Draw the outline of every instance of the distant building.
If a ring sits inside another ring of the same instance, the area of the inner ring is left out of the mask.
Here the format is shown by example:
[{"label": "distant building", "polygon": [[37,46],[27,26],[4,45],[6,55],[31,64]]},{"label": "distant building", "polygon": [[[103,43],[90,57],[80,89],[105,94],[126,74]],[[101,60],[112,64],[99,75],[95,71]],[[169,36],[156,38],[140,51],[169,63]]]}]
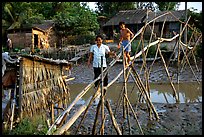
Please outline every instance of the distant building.
[{"label": "distant building", "polygon": [[[114,38],[114,32],[120,33],[119,32],[119,25],[118,25],[120,21],[124,21],[125,22],[127,27],[133,32],[136,33],[140,28],[144,26],[146,21],[150,21],[156,17],[165,13],[169,11],[153,12],[151,10],[145,9],[138,9],[136,10],[127,10],[119,11],[116,15],[106,22],[103,26],[103,30],[106,35],[109,36],[109,40],[110,39]],[[185,15],[185,10],[181,10],[179,11],[171,11],[172,14],[168,14],[156,20],[154,26],[155,27],[154,29],[157,36],[160,36],[161,31],[164,20],[165,22],[165,17],[166,19],[163,34],[164,37],[169,37],[173,36],[173,31],[178,32],[180,31],[180,21],[179,23],[178,19],[180,20],[184,19]],[[147,28],[144,35],[145,36],[149,37],[150,33],[151,35],[151,30]],[[152,26],[152,23],[149,25]]]},{"label": "distant building", "polygon": [[52,47],[56,46],[53,44],[57,42],[57,38],[55,32],[53,28],[54,26],[54,21],[50,20],[46,20],[41,24],[33,24],[32,26],[28,27],[24,27],[16,29],[12,28],[11,27],[7,29],[7,37],[11,40],[13,44],[13,48],[23,48],[27,47],[34,48],[45,48]]}]

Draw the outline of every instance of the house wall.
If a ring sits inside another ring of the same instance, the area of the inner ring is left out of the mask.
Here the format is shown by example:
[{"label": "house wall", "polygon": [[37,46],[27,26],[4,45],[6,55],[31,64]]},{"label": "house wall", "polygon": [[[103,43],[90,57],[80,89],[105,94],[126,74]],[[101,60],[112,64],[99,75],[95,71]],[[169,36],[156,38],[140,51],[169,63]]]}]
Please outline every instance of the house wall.
[{"label": "house wall", "polygon": [[57,41],[57,37],[53,29],[50,29],[45,32],[44,32],[37,30],[33,29],[33,36],[32,40],[34,45],[34,36],[35,34],[38,35],[38,43],[37,47],[42,49],[46,49],[50,47],[55,47]]},{"label": "house wall", "polygon": [[[41,31],[33,29],[32,32],[32,37],[33,35],[32,39],[32,43],[35,49],[36,48],[41,48],[45,46],[48,47],[46,46],[50,47],[49,46],[46,40],[47,40],[47,36],[45,35],[46,34]],[[35,40],[35,34],[37,37],[37,41],[36,45],[33,44],[35,44],[34,40],[35,42],[34,38]]]},{"label": "house wall", "polygon": [[[19,96],[20,96],[19,103],[20,105],[21,103],[21,116],[32,116],[47,111],[51,106],[50,102],[55,102],[55,106],[60,107],[66,108],[68,104],[69,94],[69,89],[64,80],[63,77],[62,69],[65,65],[46,62],[32,58],[23,58],[20,60],[21,74],[20,72],[21,79],[21,83],[20,88],[22,89]],[[71,67],[67,67],[68,70]],[[61,107],[60,104],[64,104]]]},{"label": "house wall", "polygon": [[16,33],[12,33],[7,35],[8,38],[11,39],[13,46],[13,48],[21,48],[30,47],[32,43],[32,33],[20,32]]},{"label": "house wall", "polygon": [[57,43],[57,39],[58,39],[56,34],[54,30],[52,29],[51,29],[47,32],[48,34],[48,38],[49,46],[51,47],[55,47]]}]

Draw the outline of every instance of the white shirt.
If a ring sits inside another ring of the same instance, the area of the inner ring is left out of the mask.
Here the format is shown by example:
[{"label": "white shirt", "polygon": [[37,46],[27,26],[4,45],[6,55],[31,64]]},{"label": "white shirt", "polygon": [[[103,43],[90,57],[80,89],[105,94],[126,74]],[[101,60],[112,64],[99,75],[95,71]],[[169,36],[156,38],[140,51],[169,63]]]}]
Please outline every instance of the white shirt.
[{"label": "white shirt", "polygon": [[96,43],[95,45],[92,45],[90,49],[90,52],[94,53],[93,54],[93,67],[97,67],[95,68],[100,67],[101,67],[101,56],[103,56],[103,67],[107,67],[106,59],[105,54],[106,53],[110,52],[110,50],[108,46],[103,44],[102,43],[99,49]]},{"label": "white shirt", "polygon": [[11,58],[8,54],[7,52],[3,53],[2,54],[2,78],[4,75],[4,73],[6,69],[6,65],[7,61],[9,63],[16,63],[16,60]]}]

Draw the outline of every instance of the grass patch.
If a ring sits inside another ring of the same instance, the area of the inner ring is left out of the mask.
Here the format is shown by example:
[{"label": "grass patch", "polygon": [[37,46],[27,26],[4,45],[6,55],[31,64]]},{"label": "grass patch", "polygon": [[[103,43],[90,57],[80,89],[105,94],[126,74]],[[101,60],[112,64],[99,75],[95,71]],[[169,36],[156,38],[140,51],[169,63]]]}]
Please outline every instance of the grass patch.
[{"label": "grass patch", "polygon": [[19,123],[15,126],[11,132],[7,131],[9,130],[3,132],[4,135],[46,135],[46,133],[48,129],[48,128],[46,124],[46,120],[43,115],[37,115],[33,117],[32,118],[28,117],[23,118],[20,123]]}]

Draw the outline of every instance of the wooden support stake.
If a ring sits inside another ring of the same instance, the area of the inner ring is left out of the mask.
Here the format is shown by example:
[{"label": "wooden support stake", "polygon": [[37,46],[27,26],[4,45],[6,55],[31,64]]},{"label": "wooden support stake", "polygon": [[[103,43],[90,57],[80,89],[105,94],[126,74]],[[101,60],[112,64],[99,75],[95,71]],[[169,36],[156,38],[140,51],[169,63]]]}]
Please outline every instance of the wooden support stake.
[{"label": "wooden support stake", "polygon": [[109,102],[107,99],[105,104],[108,110],[111,117],[112,123],[118,135],[122,135],[122,133],[120,129],[114,116]]},{"label": "wooden support stake", "polygon": [[54,118],[55,120],[54,115],[54,104],[55,103],[51,102],[51,124],[55,123],[54,122]]},{"label": "wooden support stake", "polygon": [[98,118],[100,110],[101,104],[101,99],[98,104],[96,109],[96,113],[94,121],[94,123],[92,131],[92,135],[96,135],[96,129],[98,122]]},{"label": "wooden support stake", "polygon": [[60,128],[58,129],[57,130],[54,134],[55,135],[61,135],[62,134],[70,128],[73,123],[74,123],[81,114],[87,107],[89,102],[90,102],[91,96],[86,102],[86,103],[79,108],[77,112],[75,112],[73,116],[69,119],[69,121]]},{"label": "wooden support stake", "polygon": [[100,89],[99,86],[96,92],[95,92],[89,103],[87,108],[86,109],[80,122],[76,130],[75,134],[77,134],[78,129],[80,128],[85,118],[89,108],[95,99],[99,97],[100,95],[100,91],[99,93]]},{"label": "wooden support stake", "polygon": [[[101,56],[101,120],[104,120],[105,119],[104,114],[104,90],[103,83],[104,85],[103,72],[103,56]],[[101,125],[101,129],[100,132],[101,130],[101,135],[104,135],[104,124]]]}]

